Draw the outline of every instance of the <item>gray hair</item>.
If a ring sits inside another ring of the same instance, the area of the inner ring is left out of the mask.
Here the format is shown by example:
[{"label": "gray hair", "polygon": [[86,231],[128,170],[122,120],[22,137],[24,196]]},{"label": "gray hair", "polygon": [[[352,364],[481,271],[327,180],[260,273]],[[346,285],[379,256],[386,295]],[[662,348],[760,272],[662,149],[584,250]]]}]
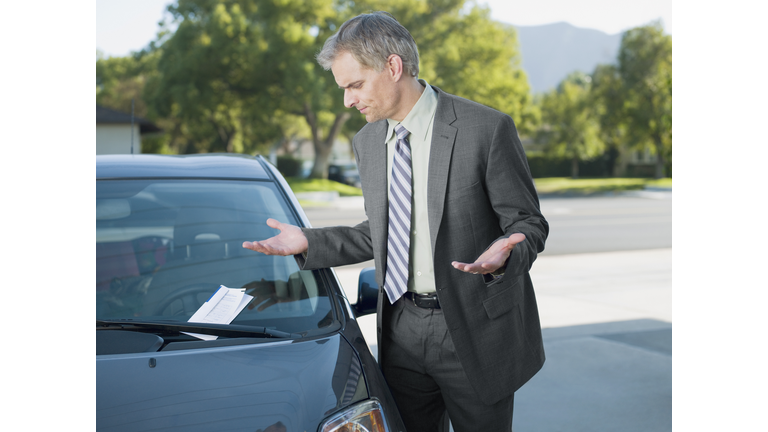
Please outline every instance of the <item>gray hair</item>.
[{"label": "gray hair", "polygon": [[347,51],[362,65],[373,69],[379,73],[383,70],[390,55],[395,54],[401,57],[403,63],[404,73],[417,78],[419,70],[419,56],[416,44],[410,33],[390,14],[386,12],[375,12],[367,14],[362,14],[347,21],[339,28],[338,32],[327,39],[322,49],[316,56],[318,63],[326,70],[330,70],[333,62],[337,56]]}]

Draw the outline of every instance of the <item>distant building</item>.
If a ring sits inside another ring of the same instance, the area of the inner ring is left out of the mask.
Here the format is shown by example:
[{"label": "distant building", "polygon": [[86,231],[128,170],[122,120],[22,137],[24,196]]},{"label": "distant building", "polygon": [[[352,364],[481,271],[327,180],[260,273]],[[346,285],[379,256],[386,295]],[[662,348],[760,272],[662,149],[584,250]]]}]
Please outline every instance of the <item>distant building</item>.
[{"label": "distant building", "polygon": [[[96,154],[131,154],[131,143],[132,139],[131,134],[131,114],[118,111],[97,105],[96,106]],[[141,153],[141,136],[145,134],[162,131],[161,129],[149,121],[139,117],[134,117],[133,122],[133,153],[137,154]]]}]

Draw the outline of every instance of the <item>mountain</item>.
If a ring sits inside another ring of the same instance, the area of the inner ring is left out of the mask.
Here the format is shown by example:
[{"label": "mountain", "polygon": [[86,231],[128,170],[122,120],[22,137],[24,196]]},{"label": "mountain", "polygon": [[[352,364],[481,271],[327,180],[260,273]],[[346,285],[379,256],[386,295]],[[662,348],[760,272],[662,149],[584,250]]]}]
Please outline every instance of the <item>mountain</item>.
[{"label": "mountain", "polygon": [[622,34],[609,35],[599,30],[580,28],[564,22],[537,26],[513,26],[517,32],[522,58],[522,66],[528,77],[532,92],[537,93],[544,92],[556,87],[569,73],[577,70],[587,73],[592,73],[597,64],[615,63],[620,45]]}]

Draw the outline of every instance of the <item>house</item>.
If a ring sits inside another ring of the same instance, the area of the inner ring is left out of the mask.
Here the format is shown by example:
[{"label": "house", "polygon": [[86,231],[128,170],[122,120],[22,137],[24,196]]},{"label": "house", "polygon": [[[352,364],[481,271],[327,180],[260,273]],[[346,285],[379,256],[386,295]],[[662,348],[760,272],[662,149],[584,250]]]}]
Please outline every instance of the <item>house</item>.
[{"label": "house", "polygon": [[122,112],[101,106],[96,104],[96,154],[137,154],[141,153],[141,136],[147,134],[162,131],[156,125],[145,119],[138,117],[133,117],[133,131],[131,126],[132,124],[131,114]]}]

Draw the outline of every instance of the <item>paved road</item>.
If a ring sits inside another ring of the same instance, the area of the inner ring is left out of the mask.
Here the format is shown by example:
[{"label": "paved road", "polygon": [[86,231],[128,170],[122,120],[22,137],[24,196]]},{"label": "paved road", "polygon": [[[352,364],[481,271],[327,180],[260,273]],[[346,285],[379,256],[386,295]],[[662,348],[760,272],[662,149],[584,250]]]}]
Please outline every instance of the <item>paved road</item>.
[{"label": "paved road", "polygon": [[[542,256],[568,254],[668,248],[672,247],[672,201],[670,192],[642,192],[638,191],[615,196],[610,196],[583,198],[545,198],[540,199],[542,212],[550,224],[550,233]],[[314,227],[320,227],[338,225],[354,225],[363,221],[365,217],[361,198],[341,200],[326,208],[318,207],[304,209]]]},{"label": "paved road", "polygon": [[546,248],[542,255],[552,255],[666,248],[672,247],[672,201],[670,192],[635,192],[613,197],[567,198],[544,198],[540,200],[542,212],[550,225],[550,234],[546,243]]}]

